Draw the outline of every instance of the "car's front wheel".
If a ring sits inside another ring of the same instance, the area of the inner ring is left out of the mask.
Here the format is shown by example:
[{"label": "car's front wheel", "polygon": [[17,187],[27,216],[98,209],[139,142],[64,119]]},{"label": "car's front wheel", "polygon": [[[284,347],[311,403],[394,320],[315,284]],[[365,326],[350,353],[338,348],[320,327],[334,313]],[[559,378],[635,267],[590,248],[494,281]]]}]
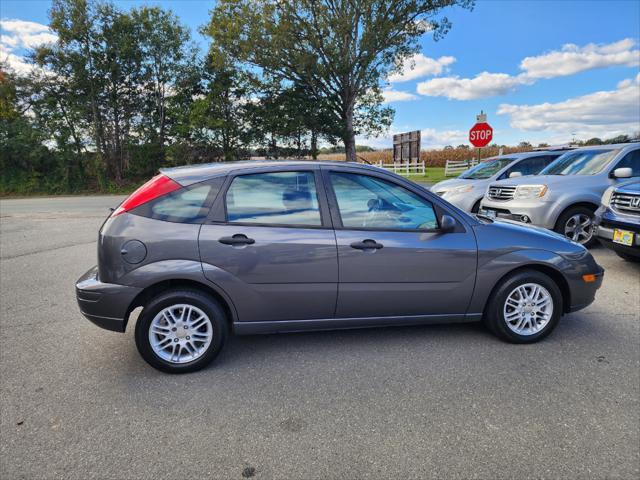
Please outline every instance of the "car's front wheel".
[{"label": "car's front wheel", "polygon": [[534,270],[521,270],[510,275],[501,281],[490,298],[485,315],[485,322],[493,333],[505,340],[515,343],[532,343],[545,337],[557,326],[563,309],[561,292],[556,283],[549,276]]},{"label": "car's front wheel", "polygon": [[136,345],[142,357],[152,366],[162,371],[170,373],[184,373],[196,371],[208,365],[221,351],[226,340],[228,329],[224,311],[214,299],[202,292],[195,290],[180,289],[167,291],[152,299],[145,305],[136,325],[135,335]]},{"label": "car's front wheel", "polygon": [[561,215],[558,220],[554,230],[572,240],[588,248],[595,243],[594,230],[594,212],[589,208],[582,206],[577,206],[568,210]]}]

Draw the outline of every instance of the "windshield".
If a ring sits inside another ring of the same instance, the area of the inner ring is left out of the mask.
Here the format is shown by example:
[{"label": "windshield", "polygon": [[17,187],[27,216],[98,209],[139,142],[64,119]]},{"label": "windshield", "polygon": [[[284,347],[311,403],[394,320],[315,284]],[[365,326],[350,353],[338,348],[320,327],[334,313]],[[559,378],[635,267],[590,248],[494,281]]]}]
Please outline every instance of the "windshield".
[{"label": "windshield", "polygon": [[563,155],[549,165],[538,174],[540,175],[593,175],[602,171],[610,161],[620,150],[616,149],[605,150],[600,149],[596,150],[586,150],[570,152]]},{"label": "windshield", "polygon": [[459,178],[464,179],[487,179],[491,177],[513,161],[515,158],[501,158],[497,159],[485,161],[470,169],[463,173]]}]

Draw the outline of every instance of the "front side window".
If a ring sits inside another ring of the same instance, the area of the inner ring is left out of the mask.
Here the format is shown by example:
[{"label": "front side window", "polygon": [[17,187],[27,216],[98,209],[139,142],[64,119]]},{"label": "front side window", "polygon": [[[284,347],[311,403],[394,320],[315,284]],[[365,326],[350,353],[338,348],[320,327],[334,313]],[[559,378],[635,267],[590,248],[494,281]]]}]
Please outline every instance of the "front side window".
[{"label": "front side window", "polygon": [[233,223],[242,223],[282,225],[321,226],[321,218],[315,183],[314,172],[283,172],[252,174],[239,176],[234,179],[229,188],[226,195],[226,203],[227,221]]},{"label": "front side window", "polygon": [[602,171],[617,154],[620,149],[597,149],[595,150],[578,150],[564,154],[540,172],[540,175],[594,175]]},{"label": "front side window", "polygon": [[410,191],[396,184],[377,178],[365,175],[332,172],[330,176],[332,185],[336,198],[343,227],[350,228],[382,229],[397,230],[432,230],[438,228],[438,223],[435,211],[431,203]]},{"label": "front side window", "polygon": [[538,156],[524,159],[519,162],[515,165],[510,168],[509,169],[505,178],[509,176],[510,173],[515,172],[520,172],[524,176],[534,175],[538,174],[541,170],[551,163],[557,156],[554,157],[550,156]]},{"label": "front side window", "polygon": [[615,168],[631,168],[632,172],[632,177],[636,177],[640,176],[640,149],[628,153],[618,164]]}]

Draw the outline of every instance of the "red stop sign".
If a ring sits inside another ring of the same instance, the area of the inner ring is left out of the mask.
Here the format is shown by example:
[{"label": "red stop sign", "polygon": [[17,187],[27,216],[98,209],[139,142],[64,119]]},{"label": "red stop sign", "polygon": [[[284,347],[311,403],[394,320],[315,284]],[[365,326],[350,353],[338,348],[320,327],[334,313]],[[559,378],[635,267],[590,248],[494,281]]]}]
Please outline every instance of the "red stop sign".
[{"label": "red stop sign", "polygon": [[479,148],[487,145],[491,142],[493,134],[493,130],[491,126],[487,123],[477,123],[469,130],[469,140],[472,145]]}]

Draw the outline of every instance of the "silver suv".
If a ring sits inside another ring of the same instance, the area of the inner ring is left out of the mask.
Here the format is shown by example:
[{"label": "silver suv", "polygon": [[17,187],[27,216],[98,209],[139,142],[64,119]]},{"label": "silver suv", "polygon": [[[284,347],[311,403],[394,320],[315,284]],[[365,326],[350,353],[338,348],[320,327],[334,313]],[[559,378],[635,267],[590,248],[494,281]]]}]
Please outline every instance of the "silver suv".
[{"label": "silver suv", "polygon": [[565,153],[536,176],[519,178],[512,178],[492,183],[487,190],[481,204],[480,213],[493,218],[498,217],[535,225],[554,230],[581,244],[587,246],[593,244],[593,218],[603,193],[607,188],[626,178],[640,176],[640,143],[621,144],[586,147]]},{"label": "silver suv", "polygon": [[462,173],[458,178],[445,180],[438,183],[431,187],[431,191],[441,196],[449,202],[468,212],[477,213],[484,194],[489,184],[495,181],[518,176],[536,175],[565,152],[558,150],[556,151],[539,151],[518,153],[488,158],[477,165]]}]

